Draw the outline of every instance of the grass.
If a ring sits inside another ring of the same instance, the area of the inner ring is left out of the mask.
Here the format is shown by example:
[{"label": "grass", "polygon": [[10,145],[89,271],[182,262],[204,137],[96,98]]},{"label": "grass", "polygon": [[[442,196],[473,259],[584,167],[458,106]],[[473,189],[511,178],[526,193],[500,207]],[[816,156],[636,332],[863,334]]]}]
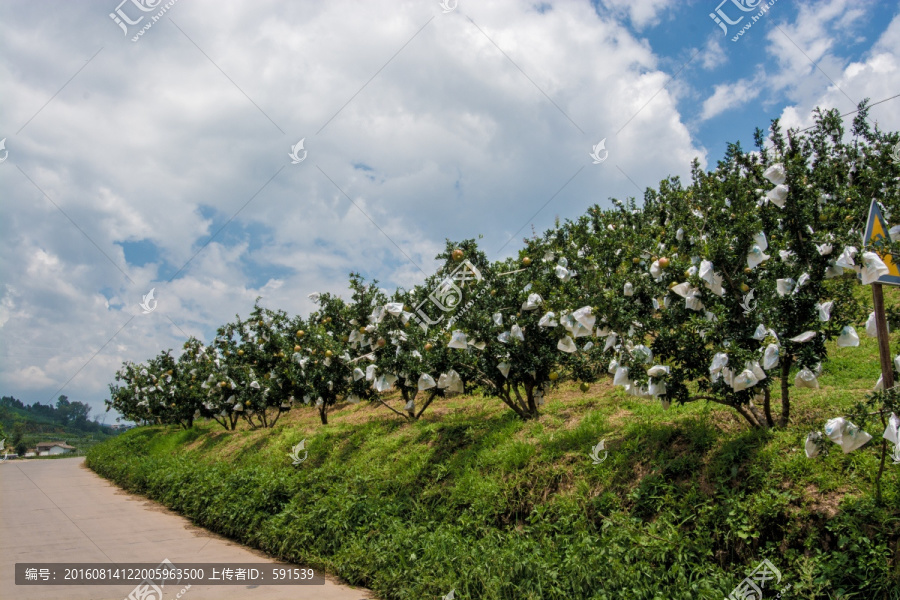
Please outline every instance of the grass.
[{"label": "grass", "polygon": [[[781,586],[767,587],[767,599],[789,584],[785,598],[900,599],[900,467],[888,465],[883,482],[884,504],[873,501],[878,456],[872,444],[845,456],[834,446],[829,454],[810,461],[802,451],[806,434],[846,411],[873,386],[879,374],[876,341],[862,337],[860,348],[832,349],[818,390],[792,389],[792,424],[784,429],[750,432],[737,414],[721,406],[697,403],[664,411],[658,403],[627,396],[604,381],[582,395],[573,384],[562,384],[535,421],[521,422],[498,401],[472,395],[435,403],[418,423],[405,423],[384,409],[362,404],[340,406],[322,427],[314,410],[292,410],[272,430],[226,432],[213,423],[202,423],[189,431],[160,427],[137,428],[88,451],[88,466],[121,486],[156,499],[206,527],[280,558],[332,572],[351,584],[369,587],[384,599],[440,598],[454,588],[458,599],[723,599],[765,557],[782,572]],[[309,458],[295,468],[287,456],[291,447],[305,438]],[[587,455],[599,439],[605,439],[609,458],[595,466]],[[869,431],[878,442],[882,431]]]}]

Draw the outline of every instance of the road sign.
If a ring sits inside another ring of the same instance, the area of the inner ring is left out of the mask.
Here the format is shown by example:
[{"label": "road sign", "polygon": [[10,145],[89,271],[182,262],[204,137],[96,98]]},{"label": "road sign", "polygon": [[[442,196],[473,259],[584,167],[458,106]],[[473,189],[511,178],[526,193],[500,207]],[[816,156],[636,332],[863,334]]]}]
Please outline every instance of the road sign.
[{"label": "road sign", "polygon": [[[871,204],[865,232],[863,238],[863,246],[880,241],[888,244],[892,243],[888,230],[888,226],[881,212],[877,202],[873,200]],[[885,253],[877,252],[889,270],[888,274],[881,276],[876,282],[888,285],[900,285],[900,270],[894,260],[888,249]]]}]

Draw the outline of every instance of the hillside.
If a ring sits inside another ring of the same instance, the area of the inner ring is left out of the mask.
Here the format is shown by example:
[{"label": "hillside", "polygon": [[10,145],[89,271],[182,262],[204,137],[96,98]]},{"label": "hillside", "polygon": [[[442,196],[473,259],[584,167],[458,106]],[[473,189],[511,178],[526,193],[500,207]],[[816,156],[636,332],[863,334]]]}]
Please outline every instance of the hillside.
[{"label": "hillside", "polygon": [[[873,500],[881,431],[870,430],[874,442],[846,456],[830,441],[828,455],[807,459],[802,447],[808,431],[821,430],[826,419],[844,414],[870,390],[879,373],[875,340],[863,337],[860,348],[830,348],[819,390],[794,389],[791,425],[784,429],[750,431],[736,413],[712,404],[696,403],[663,410],[659,403],[628,396],[602,381],[583,394],[567,382],[548,398],[537,421],[522,421],[496,400],[474,396],[436,401],[419,422],[409,424],[368,403],[337,406],[326,427],[313,409],[293,409],[272,429],[227,431],[209,421],[186,431],[160,426],[138,428],[89,451],[88,466],[119,485],[162,502],[205,527],[275,556],[329,571],[389,599],[438,598],[455,589],[456,598],[723,599],[765,557],[781,572],[781,584],[767,587],[767,599],[790,586],[789,598],[900,598],[900,480],[897,466],[888,463],[883,481],[883,506]],[[289,450],[305,438],[308,460],[292,467]],[[588,452],[603,438],[609,457],[593,465]]]},{"label": "hillside", "polygon": [[11,396],[4,396],[0,401],[0,438],[5,439],[8,451],[15,451],[16,446],[22,444],[29,449],[33,449],[37,443],[48,441],[64,441],[77,448],[76,453],[82,453],[95,444],[116,435],[117,431],[96,421],[89,420],[90,409],[87,404],[79,402],[69,402],[65,396],[61,396],[56,406],[37,403],[27,405]]}]

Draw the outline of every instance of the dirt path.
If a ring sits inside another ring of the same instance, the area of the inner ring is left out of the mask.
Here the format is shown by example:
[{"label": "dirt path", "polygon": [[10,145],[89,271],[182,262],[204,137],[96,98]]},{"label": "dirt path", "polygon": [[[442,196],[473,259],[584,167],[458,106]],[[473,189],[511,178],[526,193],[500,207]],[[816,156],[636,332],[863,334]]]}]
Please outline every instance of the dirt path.
[{"label": "dirt path", "polygon": [[[135,585],[15,586],[14,563],[35,562],[64,563],[161,563],[165,558],[174,563],[274,563],[265,556],[193,525],[186,519],[144,498],[125,493],[84,467],[82,458],[6,461],[0,467],[0,598],[12,600],[24,599],[117,600],[127,599]],[[195,585],[189,588],[165,586],[163,598],[190,600],[223,599],[359,600],[373,597],[367,590],[346,586],[326,578],[325,585]]]}]

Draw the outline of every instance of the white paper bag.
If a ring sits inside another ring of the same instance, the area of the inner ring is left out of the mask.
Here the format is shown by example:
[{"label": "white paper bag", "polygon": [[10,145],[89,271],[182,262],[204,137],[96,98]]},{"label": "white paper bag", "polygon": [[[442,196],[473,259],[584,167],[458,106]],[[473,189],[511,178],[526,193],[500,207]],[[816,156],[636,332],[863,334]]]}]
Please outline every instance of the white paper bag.
[{"label": "white paper bag", "polygon": [[790,339],[790,341],[797,343],[804,343],[814,339],[816,335],[816,331],[806,331]]},{"label": "white paper bag", "polygon": [[693,310],[698,312],[703,310],[704,306],[699,296],[700,295],[693,295],[685,299],[685,305],[686,309]]},{"label": "white paper bag", "polygon": [[468,345],[466,335],[462,331],[456,330],[452,332],[452,336],[450,341],[448,344],[448,348],[461,349],[466,349]]},{"label": "white paper bag", "polygon": [[854,347],[859,346],[859,338],[854,328],[848,325],[843,328],[841,333],[837,340],[837,347]]},{"label": "white paper bag", "polygon": [[719,374],[722,370],[728,363],[728,358],[727,354],[723,353],[716,353],[713,358],[709,371],[712,376]]},{"label": "white paper bag", "polygon": [[889,273],[889,269],[878,255],[873,252],[865,252],[862,257],[863,267],[861,272],[862,278],[862,283],[865,285],[876,282],[880,277]]},{"label": "white paper bag", "polygon": [[651,350],[647,346],[643,345],[638,345],[631,349],[632,354],[636,360],[644,363],[648,363],[652,360],[653,354]]},{"label": "white paper bag", "polygon": [[619,366],[616,370],[612,384],[622,386],[629,385],[632,383],[628,377],[628,368]]},{"label": "white paper bag", "polygon": [[824,430],[827,437],[840,446],[845,454],[849,453],[865,444],[871,439],[870,435],[860,429],[854,424],[841,417],[837,417],[826,422]]},{"label": "white paper bag", "polygon": [[387,313],[393,316],[399,316],[403,311],[403,303],[389,303],[384,305],[384,309],[388,312]]},{"label": "white paper bag", "polygon": [[746,369],[733,378],[732,385],[734,391],[741,391],[755,385],[758,381],[753,372]]},{"label": "white paper bag", "polygon": [[445,389],[450,392],[457,392],[461,393],[463,390],[463,383],[458,373],[454,370],[450,368],[446,373],[442,373],[439,378],[437,384],[439,389]]},{"label": "white paper bag", "polygon": [[561,351],[569,353],[574,353],[577,349],[576,345],[570,336],[565,336],[559,340],[557,347]]},{"label": "white paper bag", "polygon": [[807,435],[805,446],[805,451],[807,458],[815,458],[820,452],[820,444],[822,437],[822,432],[812,432]]},{"label": "white paper bag", "polygon": [[826,322],[830,320],[831,312],[834,304],[833,301],[828,301],[823,303],[817,303],[816,305],[819,315],[819,321]]},{"label": "white paper bag", "polygon": [[771,257],[763,252],[763,249],[756,245],[754,245],[747,254],[747,263],[749,268],[752,269]]},{"label": "white paper bag", "polygon": [[858,251],[856,247],[852,246],[849,246],[844,248],[839,256],[835,261],[835,266],[843,268],[852,268],[855,266],[854,257]]},{"label": "white paper bag", "polygon": [[773,344],[769,344],[765,349],[762,366],[764,370],[769,370],[775,367],[779,361],[779,349],[777,345]]},{"label": "white paper bag", "polygon": [[792,292],[794,288],[796,283],[793,279],[789,278],[776,279],[776,290],[779,296],[782,297]]},{"label": "white paper bag", "polygon": [[397,380],[397,377],[394,375],[389,373],[380,376],[373,382],[373,386],[375,390],[379,392],[383,392],[389,390],[394,384]]},{"label": "white paper bag", "polygon": [[434,379],[431,375],[426,373],[422,373],[418,381],[418,390],[422,391],[433,388],[437,385]]},{"label": "white paper bag", "polygon": [[757,381],[761,381],[767,378],[765,371],[761,368],[759,362],[753,361],[748,361],[745,365],[745,369],[749,370],[753,373],[757,380]]},{"label": "white paper bag", "polygon": [[766,338],[767,330],[763,324],[759,324],[752,337],[752,339],[761,341]]},{"label": "white paper bag", "polygon": [[774,188],[766,193],[766,198],[779,208],[783,208],[789,191],[789,187],[783,184],[779,184]]},{"label": "white paper bag", "polygon": [[607,336],[605,345],[604,346],[604,352],[612,348],[616,345],[618,336],[614,331]]},{"label": "white paper bag", "polygon": [[648,377],[654,377],[652,378],[661,377],[667,375],[670,371],[670,367],[662,365],[656,365],[646,370]]},{"label": "white paper bag", "polygon": [[592,307],[588,306],[584,306],[571,313],[575,320],[586,328],[590,330],[593,328],[596,321],[596,316],[592,314]]},{"label": "white paper bag", "polygon": [[[877,338],[877,326],[875,314],[873,311],[869,316],[866,323],[866,332],[869,337]],[[890,334],[890,325],[887,326],[888,332]]]},{"label": "white paper bag", "polygon": [[762,175],[774,185],[778,185],[783,184],[786,180],[786,173],[782,163],[775,163],[767,168]]},{"label": "white paper bag", "polygon": [[795,378],[795,386],[799,388],[807,388],[818,389],[819,385],[818,381],[814,373],[806,368],[802,368],[797,374]]},{"label": "white paper bag", "polygon": [[542,327],[554,327],[559,324],[555,317],[555,314],[552,312],[548,312],[544,315],[543,315],[539,321],[538,325]]},{"label": "white paper bag", "polygon": [[698,290],[692,287],[689,282],[684,282],[673,287],[671,291],[675,293],[684,298],[687,298],[694,294]]},{"label": "white paper bag", "polygon": [[883,438],[896,445],[900,445],[900,418],[893,412],[888,420],[888,424],[883,434]]},{"label": "white paper bag", "polygon": [[522,306],[522,310],[528,311],[537,309],[543,302],[542,297],[538,294],[534,293],[529,295],[526,301]]}]

